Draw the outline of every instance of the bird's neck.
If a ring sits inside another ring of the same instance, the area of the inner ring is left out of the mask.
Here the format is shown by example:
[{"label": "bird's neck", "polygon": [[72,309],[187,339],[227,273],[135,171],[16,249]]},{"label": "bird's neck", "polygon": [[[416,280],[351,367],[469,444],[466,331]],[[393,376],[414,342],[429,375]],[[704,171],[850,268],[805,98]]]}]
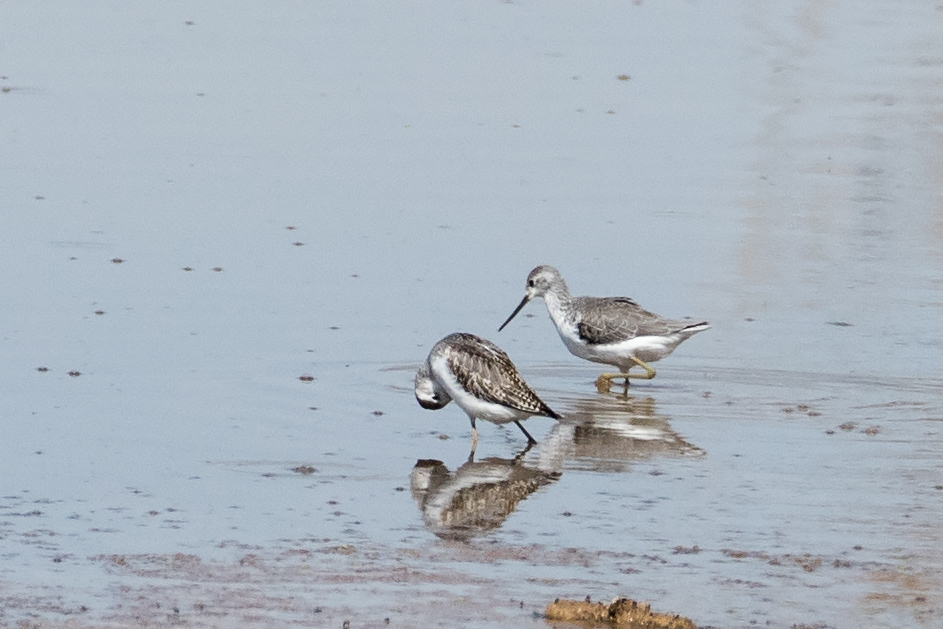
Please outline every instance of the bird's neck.
[{"label": "bird's neck", "polygon": [[572,307],[572,299],[565,285],[558,286],[544,294],[544,299],[551,317],[557,323],[562,322],[570,312]]}]

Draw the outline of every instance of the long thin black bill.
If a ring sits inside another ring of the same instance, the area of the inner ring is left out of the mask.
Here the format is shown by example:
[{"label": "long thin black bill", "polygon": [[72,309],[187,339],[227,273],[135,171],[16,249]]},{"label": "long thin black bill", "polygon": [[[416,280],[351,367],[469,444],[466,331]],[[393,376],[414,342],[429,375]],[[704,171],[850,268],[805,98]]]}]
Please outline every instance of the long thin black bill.
[{"label": "long thin black bill", "polygon": [[500,332],[520,311],[530,300],[529,296],[525,295],[525,296],[520,303],[504,323],[500,326],[498,331]]}]

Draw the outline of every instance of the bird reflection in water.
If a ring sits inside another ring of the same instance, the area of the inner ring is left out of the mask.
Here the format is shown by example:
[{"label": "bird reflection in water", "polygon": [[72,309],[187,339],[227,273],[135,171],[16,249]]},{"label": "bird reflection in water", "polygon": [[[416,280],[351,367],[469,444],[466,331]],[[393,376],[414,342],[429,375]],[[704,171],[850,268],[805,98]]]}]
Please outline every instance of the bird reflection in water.
[{"label": "bird reflection in water", "polygon": [[565,468],[602,473],[626,473],[634,463],[666,457],[697,457],[705,455],[704,451],[686,440],[671,428],[667,416],[657,413],[655,400],[650,397],[595,397],[569,399],[569,410],[539,445],[526,447],[512,459],[490,458],[474,461],[473,457],[453,472],[440,460],[424,459],[417,461],[411,473],[412,496],[417,500],[426,526],[437,536],[446,539],[465,540],[498,529],[522,501],[542,487],[552,484],[561,477]]},{"label": "bird reflection in water", "polygon": [[635,463],[666,457],[698,457],[706,454],[702,449],[690,443],[670,426],[668,416],[658,413],[655,398],[613,395],[605,397],[577,398],[571,399],[565,421],[559,422],[540,446],[543,452],[570,461],[568,468],[604,472],[625,472]]},{"label": "bird reflection in water", "polygon": [[500,527],[520,502],[543,486],[552,483],[560,477],[559,471],[541,469],[525,462],[525,456],[532,446],[528,446],[512,459],[492,457],[474,461],[473,457],[452,473],[442,461],[429,459],[418,460],[411,474],[411,493],[419,504],[426,526],[437,536],[446,539],[467,540],[476,535],[491,531]]}]

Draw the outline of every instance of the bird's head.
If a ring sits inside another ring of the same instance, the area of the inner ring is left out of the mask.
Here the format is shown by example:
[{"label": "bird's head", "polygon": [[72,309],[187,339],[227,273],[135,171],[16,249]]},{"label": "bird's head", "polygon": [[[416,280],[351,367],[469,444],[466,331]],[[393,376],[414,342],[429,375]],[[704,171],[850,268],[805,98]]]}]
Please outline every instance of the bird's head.
[{"label": "bird's head", "polygon": [[428,360],[426,360],[417,371],[415,378],[415,396],[419,404],[424,408],[430,410],[437,410],[442,408],[450,402],[451,398],[435,380]]}]

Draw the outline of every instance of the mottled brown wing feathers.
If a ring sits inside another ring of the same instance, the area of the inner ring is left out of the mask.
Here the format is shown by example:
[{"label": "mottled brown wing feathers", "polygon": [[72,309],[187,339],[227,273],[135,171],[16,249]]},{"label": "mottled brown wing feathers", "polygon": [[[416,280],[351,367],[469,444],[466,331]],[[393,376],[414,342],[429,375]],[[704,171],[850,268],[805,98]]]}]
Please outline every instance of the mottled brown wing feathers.
[{"label": "mottled brown wing feathers", "polygon": [[475,338],[479,342],[462,342],[460,348],[449,352],[448,359],[449,367],[461,386],[470,393],[481,399],[530,413],[558,418],[557,414],[549,408],[523,380],[513,363],[501,349],[489,341]]}]

